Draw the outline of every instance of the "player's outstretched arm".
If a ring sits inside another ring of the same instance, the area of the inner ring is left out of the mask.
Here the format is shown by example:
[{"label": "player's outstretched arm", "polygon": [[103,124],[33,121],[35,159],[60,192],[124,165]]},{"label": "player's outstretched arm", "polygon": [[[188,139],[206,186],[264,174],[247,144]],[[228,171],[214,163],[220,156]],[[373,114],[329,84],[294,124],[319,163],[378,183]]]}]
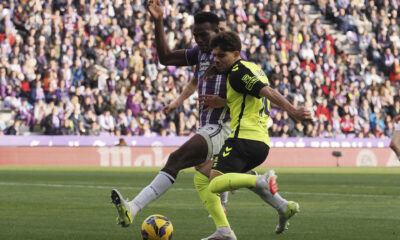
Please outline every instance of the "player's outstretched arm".
[{"label": "player's outstretched arm", "polygon": [[259,95],[265,97],[271,101],[273,103],[277,105],[289,113],[291,116],[300,121],[305,120],[311,120],[312,116],[311,111],[303,107],[297,108],[297,109],[284,97],[278,92],[270,87],[268,86],[264,86],[260,91]]},{"label": "player's outstretched arm", "polygon": [[183,104],[184,100],[185,100],[191,96],[197,89],[197,79],[196,79],[193,77],[184,87],[182,92],[180,96],[176,99],[170,103],[170,104],[163,108],[163,112],[166,114],[168,114],[172,112],[177,108]]},{"label": "player's outstretched arm", "polygon": [[155,28],[155,35],[156,47],[159,60],[161,64],[165,65],[184,66],[188,65],[186,59],[185,54],[185,50],[179,50],[171,51],[167,44],[165,34],[163,20],[163,13],[164,15],[163,7],[160,0],[149,0],[147,6],[148,11],[154,20]]}]

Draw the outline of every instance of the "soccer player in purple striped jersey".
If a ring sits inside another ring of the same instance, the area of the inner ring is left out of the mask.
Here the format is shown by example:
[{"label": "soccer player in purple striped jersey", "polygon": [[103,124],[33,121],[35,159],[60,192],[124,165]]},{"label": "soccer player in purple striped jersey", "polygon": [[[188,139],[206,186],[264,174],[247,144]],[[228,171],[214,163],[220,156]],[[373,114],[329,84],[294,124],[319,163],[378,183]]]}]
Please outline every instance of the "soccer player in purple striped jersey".
[{"label": "soccer player in purple striped jersey", "polygon": [[[166,41],[163,22],[163,7],[159,0],[149,0],[148,5],[148,11],[154,20],[155,28],[155,37],[158,56],[160,63],[164,65],[185,66],[196,66],[195,77],[186,84],[180,96],[162,110],[167,114],[173,111],[197,90],[203,101],[199,110],[200,126],[196,134],[169,156],[167,163],[150,184],[143,189],[131,202],[125,201],[117,189],[112,190],[111,197],[118,211],[118,223],[125,227],[131,224],[136,214],[149,204],[157,199],[172,186],[180,170],[195,166],[197,170],[194,177],[194,184],[202,201],[215,223],[217,230],[212,236],[203,239],[214,239],[235,240],[236,236],[231,229],[218,195],[212,193],[208,190],[209,178],[209,172],[212,166],[212,157],[217,155],[225,140],[231,134],[229,110],[226,106],[226,80],[224,75],[210,74],[209,66],[213,65],[213,57],[209,46],[211,38],[219,32],[219,18],[215,14],[207,12],[198,13],[194,17],[193,35],[197,45],[192,49],[170,50]],[[203,79],[203,74],[207,70],[207,79]]]}]

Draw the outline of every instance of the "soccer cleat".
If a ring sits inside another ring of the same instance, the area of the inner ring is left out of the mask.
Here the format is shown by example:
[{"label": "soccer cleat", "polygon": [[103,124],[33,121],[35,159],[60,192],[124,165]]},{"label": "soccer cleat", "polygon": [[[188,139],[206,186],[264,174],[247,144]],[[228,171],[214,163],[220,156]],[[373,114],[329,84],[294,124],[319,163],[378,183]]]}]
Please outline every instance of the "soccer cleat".
[{"label": "soccer cleat", "polygon": [[274,170],[270,170],[263,175],[259,175],[256,182],[256,187],[261,188],[265,188],[274,195],[274,194],[278,192],[278,185],[276,179],[277,179],[277,175],[276,175]]},{"label": "soccer cleat", "polygon": [[266,178],[269,185],[269,189],[272,194],[274,195],[278,190],[278,185],[276,181],[277,177],[277,175],[275,175],[275,171],[273,170],[269,170],[268,172],[268,176]]},{"label": "soccer cleat", "polygon": [[112,202],[115,206],[118,212],[117,223],[118,224],[119,224],[123,227],[128,227],[133,221],[133,219],[131,213],[131,207],[128,201],[125,201],[119,191],[115,189],[114,188],[111,192],[111,198]]},{"label": "soccer cleat", "polygon": [[236,236],[233,231],[231,231],[228,233],[224,233],[218,229],[217,230],[215,233],[208,237],[201,239],[202,240],[237,240]]},{"label": "soccer cleat", "polygon": [[284,231],[288,229],[289,224],[288,220],[300,211],[300,208],[298,203],[293,201],[288,201],[288,208],[286,212],[282,214],[279,214],[279,221],[275,231],[276,234],[280,234]]}]

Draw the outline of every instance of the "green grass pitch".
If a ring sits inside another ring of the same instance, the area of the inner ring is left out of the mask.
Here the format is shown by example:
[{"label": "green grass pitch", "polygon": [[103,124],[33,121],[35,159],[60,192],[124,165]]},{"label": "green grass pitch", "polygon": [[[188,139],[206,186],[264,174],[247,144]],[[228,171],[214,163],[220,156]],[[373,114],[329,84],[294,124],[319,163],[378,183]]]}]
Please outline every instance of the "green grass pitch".
[{"label": "green grass pitch", "polygon": [[[115,224],[116,210],[110,202],[110,190],[116,186],[124,196],[131,198],[152,180],[159,169],[152,168],[72,168],[36,167],[0,167],[0,240],[50,239],[54,240],[69,239],[141,239],[139,230],[142,222],[149,214],[162,214],[170,218],[174,226],[174,240],[198,240],[214,232],[215,228],[203,207],[193,187],[193,169],[181,172],[174,187],[158,200],[152,203],[136,217],[132,226],[124,229]],[[288,231],[281,235],[274,234],[277,218],[276,212],[250,191],[244,189],[229,197],[228,210],[228,218],[239,240],[277,239],[334,240],[367,240],[372,239],[383,240],[400,240],[400,168],[276,168],[281,195],[290,200],[294,200],[300,203],[301,212],[290,221],[291,225]],[[260,172],[267,171],[263,167]]]}]

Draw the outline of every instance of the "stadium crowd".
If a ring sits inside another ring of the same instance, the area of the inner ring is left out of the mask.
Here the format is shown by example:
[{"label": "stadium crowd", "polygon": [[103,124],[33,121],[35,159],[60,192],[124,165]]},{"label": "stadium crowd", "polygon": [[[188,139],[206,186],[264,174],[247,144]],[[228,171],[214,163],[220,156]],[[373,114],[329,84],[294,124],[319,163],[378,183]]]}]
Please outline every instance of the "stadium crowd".
[{"label": "stadium crowd", "polygon": [[[11,121],[4,121],[0,112],[0,134],[13,135],[36,134],[59,135],[120,135],[163,136],[192,135],[198,126],[196,96],[192,96],[174,114],[164,115],[161,109],[179,95],[183,87],[193,76],[193,67],[166,67],[159,64],[154,44],[153,24],[142,0],[11,0],[0,3],[0,110],[10,109],[14,113]],[[227,28],[238,32],[249,60],[258,63],[267,73],[271,85],[296,105],[303,105],[314,109],[316,119],[312,122],[295,122],[287,113],[275,108],[271,109],[272,125],[270,129],[270,136],[293,137],[370,137],[375,138],[390,137],[394,131],[392,117],[400,113],[400,54],[399,1],[391,0],[368,1],[336,0],[319,0],[314,2],[324,17],[344,33],[352,47],[360,51],[360,55],[351,57],[343,51],[342,43],[317,19],[311,22],[307,14],[307,8],[296,0],[224,0],[208,1],[186,0],[170,1],[164,0],[164,19],[167,35],[167,41],[171,49],[193,48],[192,32],[193,16],[198,11],[211,11],[218,15]]]}]

